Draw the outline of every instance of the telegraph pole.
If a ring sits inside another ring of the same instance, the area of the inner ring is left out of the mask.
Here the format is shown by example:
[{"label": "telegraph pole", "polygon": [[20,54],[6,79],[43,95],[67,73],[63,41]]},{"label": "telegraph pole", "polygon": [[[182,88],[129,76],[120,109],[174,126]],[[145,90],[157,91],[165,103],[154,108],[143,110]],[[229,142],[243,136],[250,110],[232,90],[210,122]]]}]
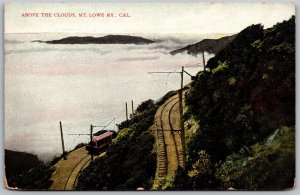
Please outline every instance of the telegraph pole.
[{"label": "telegraph pole", "polygon": [[206,70],[205,61],[204,50],[203,52],[203,56],[202,54],[203,60],[204,73]]},{"label": "telegraph pole", "polygon": [[[191,77],[193,80],[194,76],[191,75],[191,74],[184,70],[184,66],[182,66],[182,68],[180,72],[175,71],[171,72],[166,72],[168,71],[162,72],[149,72],[149,74],[164,73],[170,74],[171,73],[179,73],[181,77],[180,85],[180,89],[178,91],[179,100],[180,118],[180,131],[182,148],[183,158],[183,168],[185,168],[186,160],[186,148],[185,137],[185,133],[183,117],[183,79],[184,73],[185,73]],[[204,59],[204,52],[203,54],[203,61]]]},{"label": "telegraph pole", "polygon": [[181,77],[181,81],[180,90],[178,91],[179,101],[180,117],[180,121],[181,137],[182,144],[183,160],[183,167],[185,167],[186,159],[186,154],[185,137],[184,123],[183,118],[183,99],[182,101],[183,93],[183,75],[185,71],[184,68],[184,66],[182,66]]},{"label": "telegraph pole", "polygon": [[183,117],[183,113],[182,98],[182,90],[181,88],[178,92],[179,97],[179,101],[180,117],[180,132],[182,133],[180,133],[182,144],[183,161],[183,167],[185,167],[186,161],[186,154],[185,137],[185,133]]},{"label": "telegraph pole", "polygon": [[[107,125],[103,126],[104,125],[100,125],[94,126],[96,125],[90,125],[90,132],[89,134],[81,133],[77,134],[79,133],[72,133],[67,135],[74,135],[72,136],[76,135],[78,136],[82,135],[85,135],[90,136],[90,146],[92,147],[93,135],[93,131],[94,127],[100,127],[104,128],[101,130],[103,130],[110,124],[112,124],[110,123],[116,119],[114,117],[113,120],[110,121]],[[92,148],[91,151],[90,152],[91,156],[91,160],[93,160],[93,156],[94,156],[92,152]],[[108,129],[105,131],[112,131],[114,130],[110,130]]]},{"label": "telegraph pole", "polygon": [[128,121],[128,112],[127,101],[125,105],[126,109],[126,121]]},{"label": "telegraph pole", "polygon": [[62,145],[63,157],[65,161],[67,159],[65,155],[66,151],[65,153],[64,140],[63,135],[62,124],[60,120],[60,129],[61,137]]},{"label": "telegraph pole", "polygon": [[90,140],[92,143],[93,130],[93,125],[91,125],[90,128]]},{"label": "telegraph pole", "polygon": [[131,101],[132,113],[132,117],[134,112],[133,100]]},{"label": "telegraph pole", "polygon": [[[92,143],[93,131],[93,125],[91,125],[90,128],[90,143],[92,147]],[[94,152],[91,151],[91,160],[93,160],[93,154],[92,153]]]},{"label": "telegraph pole", "polygon": [[181,80],[180,89],[184,88],[183,87],[183,76],[184,70],[184,66],[182,66],[181,75]]}]

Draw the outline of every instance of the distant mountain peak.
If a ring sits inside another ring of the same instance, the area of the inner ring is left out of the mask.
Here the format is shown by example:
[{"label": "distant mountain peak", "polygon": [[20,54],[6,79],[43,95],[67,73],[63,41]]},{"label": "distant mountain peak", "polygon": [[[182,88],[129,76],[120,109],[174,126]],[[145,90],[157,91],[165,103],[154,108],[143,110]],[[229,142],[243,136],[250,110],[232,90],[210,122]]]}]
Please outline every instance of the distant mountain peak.
[{"label": "distant mountain peak", "polygon": [[217,39],[204,39],[199,42],[187,46],[176,50],[171,51],[170,54],[174,55],[180,53],[182,53],[186,51],[189,54],[195,55],[199,53],[206,52],[210,53],[214,53],[214,54],[226,47],[237,35],[230,35],[232,36],[228,36]]},{"label": "distant mountain peak", "polygon": [[46,41],[42,41],[38,40],[32,42],[41,42],[49,44],[147,44],[154,43],[154,41],[141,37],[128,35],[107,35],[102,37],[84,36],[82,37],[78,36],[71,36],[57,40]]}]

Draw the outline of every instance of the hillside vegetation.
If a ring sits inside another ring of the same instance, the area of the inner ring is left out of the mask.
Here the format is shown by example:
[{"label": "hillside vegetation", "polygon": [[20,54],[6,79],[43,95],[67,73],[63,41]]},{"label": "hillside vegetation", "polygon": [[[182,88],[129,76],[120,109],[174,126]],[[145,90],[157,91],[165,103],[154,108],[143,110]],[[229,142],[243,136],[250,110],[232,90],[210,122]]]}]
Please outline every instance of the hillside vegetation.
[{"label": "hillside vegetation", "polygon": [[[287,21],[279,23],[268,29],[263,29],[262,25],[251,25],[236,35],[232,41],[207,62],[207,71],[200,71],[193,81],[185,99],[186,111],[184,118],[186,126],[192,121],[194,130],[187,132],[187,160],[185,170],[179,167],[174,177],[167,179],[164,189],[169,190],[224,190],[233,188],[243,190],[278,190],[289,189],[294,186],[295,172],[295,16]],[[167,94],[156,103],[152,100],[148,100],[140,104],[130,119],[118,125],[119,130],[105,156],[95,160],[80,174],[76,190],[135,190],[140,187],[149,190],[153,187],[156,168],[155,134],[150,131],[154,122],[156,111],[161,104],[177,92],[173,91]],[[49,179],[53,171],[51,167],[60,157],[47,164],[42,163],[34,156],[30,156],[35,165],[25,164],[25,170],[19,170],[9,166],[21,166],[8,161],[20,161],[16,159],[12,160],[13,155],[9,153],[6,157],[6,174],[9,184],[24,189],[47,189],[51,183]],[[95,134],[100,135],[104,130]]]},{"label": "hillside vegetation", "polygon": [[77,190],[135,190],[139,187],[142,187],[146,189],[150,189],[154,180],[156,167],[156,154],[153,149],[155,139],[152,133],[148,130],[153,123],[157,107],[151,99],[140,104],[132,118],[119,124],[119,131],[117,136],[107,152],[107,155],[92,162],[91,165],[86,168],[79,177],[77,188]]},{"label": "hillside vegetation", "polygon": [[51,168],[51,162],[45,163],[39,160],[37,156],[29,153],[13,151],[9,150],[5,150],[5,173],[7,181],[9,187],[15,187],[19,189],[28,190],[45,190],[49,188],[52,182],[50,179],[52,173],[55,170]]},{"label": "hillside vegetation", "polygon": [[252,25],[240,32],[233,41],[213,58],[209,60],[207,66],[209,70],[205,72],[199,72],[186,99],[186,104],[189,109],[186,117],[196,119],[200,127],[187,141],[187,150],[188,158],[186,170],[179,170],[174,181],[174,189],[226,189],[231,188],[253,190],[281,190],[293,187],[295,175],[295,17],[293,16],[290,20],[279,23],[268,29],[264,30],[262,25]]}]

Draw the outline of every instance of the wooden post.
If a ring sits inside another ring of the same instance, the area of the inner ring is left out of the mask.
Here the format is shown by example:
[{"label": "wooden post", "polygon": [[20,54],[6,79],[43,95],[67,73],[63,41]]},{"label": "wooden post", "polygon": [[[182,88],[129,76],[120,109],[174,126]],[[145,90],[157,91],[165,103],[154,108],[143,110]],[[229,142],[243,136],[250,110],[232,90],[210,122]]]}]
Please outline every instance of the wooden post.
[{"label": "wooden post", "polygon": [[[93,130],[93,125],[91,125],[90,128],[90,147],[92,148],[92,144]],[[91,152],[91,160],[93,160],[93,157],[92,150],[91,148],[90,154]]]},{"label": "wooden post", "polygon": [[181,77],[181,82],[180,89],[184,88],[183,87],[183,82],[184,70],[184,66],[182,66]]},{"label": "wooden post", "polygon": [[133,99],[131,102],[132,112],[132,117],[134,113],[134,112]]},{"label": "wooden post", "polygon": [[125,107],[126,105],[126,121],[128,121],[128,114],[127,101]]},{"label": "wooden post", "polygon": [[183,80],[184,68],[182,65],[181,78],[181,87],[179,91],[179,102],[180,116],[180,120],[181,136],[182,149],[183,161],[183,168],[185,168],[186,160],[186,154],[185,137],[184,123],[183,118],[183,100],[182,96],[183,92]]},{"label": "wooden post", "polygon": [[186,154],[185,137],[185,131],[184,129],[183,114],[182,97],[182,91],[180,88],[179,93],[179,100],[180,116],[180,122],[181,134],[180,132],[181,138],[182,147],[183,163],[183,168],[185,167],[186,159]]},{"label": "wooden post", "polygon": [[[181,72],[149,72],[150,74],[159,73],[166,73],[168,74],[173,73],[177,73],[181,74],[180,90],[179,88],[178,93],[179,99],[180,115],[180,119],[181,137],[182,143],[183,161],[183,168],[185,167],[186,161],[186,155],[185,132],[184,128],[183,113],[183,85],[184,73],[188,74],[189,76],[193,77],[193,76],[184,70],[184,66],[182,66],[182,68]],[[204,58],[204,52],[203,54],[203,60]],[[204,64],[205,66],[205,63]]]},{"label": "wooden post", "polygon": [[66,151],[65,153],[64,141],[63,134],[62,126],[62,122],[60,120],[60,129],[61,137],[62,145],[63,157],[65,161],[67,159],[65,155]]},{"label": "wooden post", "polygon": [[90,128],[90,140],[92,143],[93,130],[93,125],[91,125]]},{"label": "wooden post", "polygon": [[203,56],[202,54],[203,58],[203,63],[204,71],[206,71],[205,61],[204,50],[203,52]]}]

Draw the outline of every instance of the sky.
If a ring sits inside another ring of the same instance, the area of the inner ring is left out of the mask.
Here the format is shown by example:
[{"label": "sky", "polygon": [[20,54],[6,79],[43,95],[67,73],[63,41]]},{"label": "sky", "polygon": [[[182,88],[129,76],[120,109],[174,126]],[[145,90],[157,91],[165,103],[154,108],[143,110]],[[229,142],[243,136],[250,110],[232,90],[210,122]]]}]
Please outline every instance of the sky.
[{"label": "sky", "polygon": [[[288,19],[295,14],[295,5],[292,3],[197,3],[193,2],[175,3],[162,2],[158,3],[147,3],[7,3],[5,6],[5,33],[92,33],[113,34],[150,33],[169,34],[192,33],[201,34],[222,33],[229,34],[238,32],[250,25],[259,23],[263,24],[266,28],[270,27],[277,23]],[[89,17],[96,13],[103,13],[105,17]],[[58,17],[56,16],[67,13],[74,17]],[[50,13],[52,17],[42,17],[41,13]],[[85,17],[79,17],[79,13],[86,13]],[[114,13],[113,17],[107,17],[107,13]],[[32,14],[31,17],[25,17],[26,14]],[[121,16],[131,16],[129,17],[119,17]]]}]

